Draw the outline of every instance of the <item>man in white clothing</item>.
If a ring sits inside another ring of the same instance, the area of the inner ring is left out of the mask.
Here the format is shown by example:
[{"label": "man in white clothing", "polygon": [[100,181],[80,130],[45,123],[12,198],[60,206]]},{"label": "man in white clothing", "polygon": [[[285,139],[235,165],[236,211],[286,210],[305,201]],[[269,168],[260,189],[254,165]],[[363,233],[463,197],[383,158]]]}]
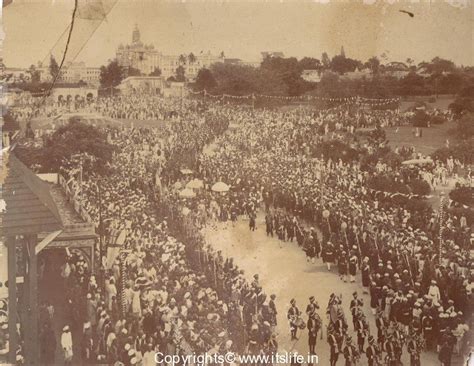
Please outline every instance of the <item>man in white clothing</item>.
[{"label": "man in white clothing", "polygon": [[72,363],[73,352],[72,337],[70,329],[68,325],[66,325],[63,329],[63,331],[61,337],[61,346],[63,350],[64,354],[64,356],[65,364],[68,365]]},{"label": "man in white clothing", "polygon": [[428,292],[428,296],[432,298],[434,304],[435,303],[440,303],[441,298],[440,293],[440,291],[435,280],[432,280]]}]

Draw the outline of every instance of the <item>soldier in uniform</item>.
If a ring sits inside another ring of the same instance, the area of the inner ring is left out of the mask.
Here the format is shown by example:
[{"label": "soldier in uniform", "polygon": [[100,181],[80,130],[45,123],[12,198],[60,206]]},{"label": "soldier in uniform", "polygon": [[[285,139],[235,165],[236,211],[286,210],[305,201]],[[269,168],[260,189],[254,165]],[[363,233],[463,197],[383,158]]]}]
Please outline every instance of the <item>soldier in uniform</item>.
[{"label": "soldier in uniform", "polygon": [[357,291],[356,290],[353,294],[353,298],[350,303],[350,308],[353,319],[354,330],[356,330],[356,327],[357,315],[360,309],[363,305],[363,299],[360,299],[359,300]]},{"label": "soldier in uniform", "polygon": [[368,325],[362,313],[359,313],[358,319],[355,324],[355,329],[357,333],[357,340],[359,351],[359,353],[364,353],[364,347],[365,339],[368,333]]},{"label": "soldier in uniform", "polygon": [[331,323],[328,327],[327,332],[327,341],[330,347],[330,366],[335,366],[337,362],[341,349],[340,347],[340,343],[342,339],[342,335],[339,334],[333,326]]},{"label": "soldier in uniform", "polygon": [[290,307],[287,314],[287,317],[289,321],[290,326],[291,340],[297,340],[297,333],[298,325],[297,321],[299,318],[301,313],[299,309],[297,308],[295,299],[290,300]]},{"label": "soldier in uniform", "polygon": [[313,296],[312,295],[309,299],[310,303],[307,305],[306,309],[306,313],[309,317],[310,315],[310,314],[315,312],[318,308],[319,310],[319,304],[315,301],[315,297]]},{"label": "soldier in uniform", "polygon": [[316,354],[315,349],[316,344],[317,340],[317,334],[321,326],[319,318],[316,313],[316,309],[314,307],[310,314],[308,314],[309,316],[307,323],[308,333],[308,337],[309,353],[313,355]]},{"label": "soldier in uniform", "polygon": [[342,334],[346,334],[348,326],[347,325],[344,318],[344,314],[342,312],[338,314],[338,318],[334,323],[335,330]]},{"label": "soldier in uniform", "polygon": [[379,309],[377,312],[376,317],[377,337],[377,342],[381,347],[384,343],[387,324],[387,320],[384,316],[383,310]]},{"label": "soldier in uniform", "polygon": [[273,294],[270,296],[270,300],[268,305],[270,316],[270,323],[272,327],[273,331],[277,324],[277,311],[275,302],[276,296],[277,295]]},{"label": "soldier in uniform", "polygon": [[345,282],[347,282],[347,261],[346,254],[348,254],[344,251],[342,251],[338,258],[338,265],[339,277]]},{"label": "soldier in uniform", "polygon": [[331,264],[334,263],[335,255],[335,249],[332,243],[331,242],[327,242],[326,246],[324,247],[323,254],[323,261],[326,263],[328,271],[332,270],[331,269]]},{"label": "soldier in uniform", "polygon": [[251,211],[249,214],[249,228],[251,231],[255,231],[256,229],[256,215],[255,211]]},{"label": "soldier in uniform", "polygon": [[381,352],[379,348],[376,344],[375,340],[373,336],[369,336],[368,341],[369,344],[367,348],[365,353],[368,360],[368,366],[375,366],[379,364],[380,356]]},{"label": "soldier in uniform", "polygon": [[269,236],[273,237],[273,218],[271,213],[269,212],[268,211],[265,217],[266,228],[266,232],[267,236]]},{"label": "soldier in uniform", "polygon": [[407,348],[408,352],[410,355],[410,366],[419,366],[421,365],[420,360],[420,353],[421,351],[420,342],[416,333],[412,330],[410,334],[409,339],[407,343]]},{"label": "soldier in uniform", "polygon": [[397,355],[398,349],[397,351],[397,346],[392,333],[388,333],[387,335],[387,339],[384,344],[384,349],[387,354],[385,359],[386,365],[391,366],[396,366],[398,361]]},{"label": "soldier in uniform", "polygon": [[346,345],[344,348],[343,352],[346,362],[345,361],[345,366],[355,366],[360,356],[356,348],[352,343],[352,339],[349,335],[346,339]]},{"label": "soldier in uniform", "polygon": [[423,334],[425,339],[426,349],[430,350],[434,347],[434,343],[433,320],[432,316],[428,313],[422,319],[422,326]]},{"label": "soldier in uniform", "polygon": [[310,227],[312,228],[310,230],[313,241],[313,248],[316,258],[319,258],[321,250],[321,245],[319,241],[317,233],[314,227]]},{"label": "soldier in uniform", "polygon": [[357,256],[354,250],[353,249],[350,253],[349,264],[349,270],[350,278],[350,282],[353,283],[355,282],[355,278],[357,270],[357,266],[359,261]]}]

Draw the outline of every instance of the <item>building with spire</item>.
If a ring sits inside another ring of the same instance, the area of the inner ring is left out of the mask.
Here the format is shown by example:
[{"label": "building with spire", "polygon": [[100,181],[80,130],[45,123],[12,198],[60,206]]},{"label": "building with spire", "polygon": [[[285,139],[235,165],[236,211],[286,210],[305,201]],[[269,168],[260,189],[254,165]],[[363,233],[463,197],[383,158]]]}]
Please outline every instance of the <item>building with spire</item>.
[{"label": "building with spire", "polygon": [[340,56],[345,57],[347,57],[345,55],[345,51],[343,46],[341,46]]},{"label": "building with spire", "polygon": [[201,68],[209,68],[211,64],[224,61],[224,57],[212,55],[209,51],[206,53],[202,51],[196,55],[192,53],[179,55],[165,55],[159,51],[151,44],[144,44],[141,40],[141,35],[138,27],[136,24],[132,32],[131,43],[126,45],[120,44],[116,51],[116,58],[120,66],[127,68],[131,68],[138,69],[142,74],[147,75],[151,74],[157,69],[161,69],[161,75],[166,78],[176,75],[176,69],[180,66],[184,67],[186,79],[193,80],[197,75]]}]

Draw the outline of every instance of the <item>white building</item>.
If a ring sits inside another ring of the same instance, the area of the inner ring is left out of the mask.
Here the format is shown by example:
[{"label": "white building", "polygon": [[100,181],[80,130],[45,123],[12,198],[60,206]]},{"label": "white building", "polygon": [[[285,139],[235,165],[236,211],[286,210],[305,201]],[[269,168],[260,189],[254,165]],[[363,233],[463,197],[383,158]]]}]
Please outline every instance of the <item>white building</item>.
[{"label": "white building", "polygon": [[146,45],[141,42],[140,37],[140,32],[137,25],[132,34],[132,43],[128,45],[119,45],[116,51],[116,58],[120,66],[125,67],[131,67],[139,70],[142,74],[147,75],[153,72],[157,68],[161,70],[161,75],[166,78],[176,75],[176,70],[179,66],[183,66],[186,79],[191,80],[195,78],[201,68],[209,68],[213,63],[225,61],[223,57],[213,55],[209,52],[196,55],[191,53],[188,55],[165,55],[155,49],[153,45]]},{"label": "white building", "polygon": [[[82,81],[89,85],[94,86],[98,86],[100,83],[100,68],[96,67],[90,67],[86,66],[84,62],[68,62],[63,66],[59,77],[57,81],[65,83],[77,83]],[[37,68],[41,75],[41,81],[51,81],[52,77],[50,71],[48,67]]]},{"label": "white building", "polygon": [[317,70],[303,70],[301,75],[302,79],[309,82],[313,82],[317,83],[321,81],[321,77],[322,75],[321,71]]},{"label": "white building", "polygon": [[144,76],[131,76],[123,80],[118,87],[122,93],[126,94],[130,94],[138,92],[143,93],[158,94],[162,94],[163,90],[166,86],[166,82],[164,81],[164,77]]}]

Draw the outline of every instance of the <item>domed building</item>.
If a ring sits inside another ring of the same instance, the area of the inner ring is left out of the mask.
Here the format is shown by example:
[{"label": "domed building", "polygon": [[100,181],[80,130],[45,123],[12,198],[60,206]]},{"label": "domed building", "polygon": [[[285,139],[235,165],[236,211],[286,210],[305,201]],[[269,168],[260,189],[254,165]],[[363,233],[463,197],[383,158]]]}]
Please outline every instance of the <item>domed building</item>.
[{"label": "domed building", "polygon": [[161,70],[161,75],[165,78],[176,75],[176,69],[181,65],[185,71],[185,78],[188,80],[194,80],[200,69],[210,67],[213,63],[225,61],[223,57],[213,55],[209,52],[206,53],[202,52],[198,55],[191,53],[188,55],[164,55],[151,44],[147,45],[141,41],[141,34],[136,24],[131,36],[131,44],[125,45],[121,44],[117,47],[116,54],[116,58],[120,66],[125,67],[129,67],[137,69],[144,75],[148,75],[152,73],[157,69]]}]

